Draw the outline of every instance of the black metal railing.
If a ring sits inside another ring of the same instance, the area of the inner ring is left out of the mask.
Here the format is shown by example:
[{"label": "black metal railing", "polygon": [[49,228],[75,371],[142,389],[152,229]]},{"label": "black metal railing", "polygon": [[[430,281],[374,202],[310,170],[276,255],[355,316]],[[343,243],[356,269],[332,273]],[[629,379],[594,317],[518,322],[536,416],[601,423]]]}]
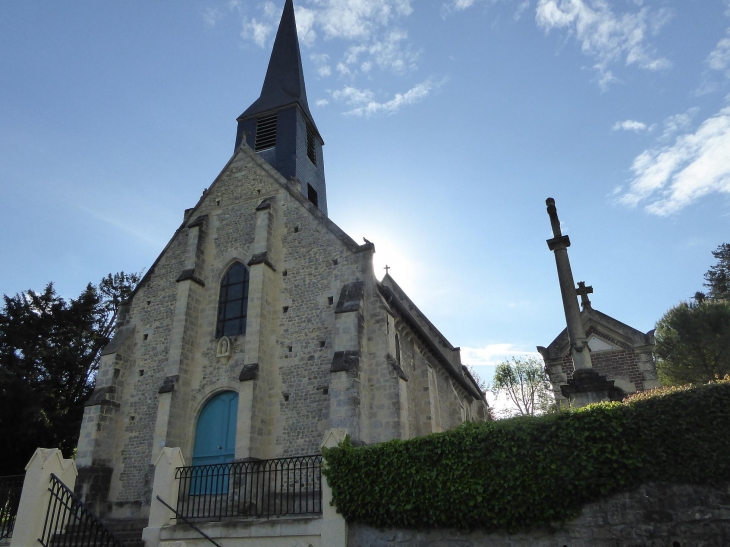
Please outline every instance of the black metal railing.
[{"label": "black metal railing", "polygon": [[123,543],[116,538],[102,523],[100,519],[84,505],[82,500],[75,495],[55,474],[51,474],[50,497],[42,537],[38,539],[43,547],[124,547]]},{"label": "black metal railing", "polygon": [[12,534],[15,523],[24,481],[24,475],[0,476],[0,539],[12,537]]},{"label": "black metal railing", "polygon": [[188,519],[199,519],[218,520],[224,517],[267,517],[281,515],[322,513],[321,470],[321,454],[268,460],[237,462],[176,468],[176,478],[179,482],[179,491],[177,503],[177,513]]}]

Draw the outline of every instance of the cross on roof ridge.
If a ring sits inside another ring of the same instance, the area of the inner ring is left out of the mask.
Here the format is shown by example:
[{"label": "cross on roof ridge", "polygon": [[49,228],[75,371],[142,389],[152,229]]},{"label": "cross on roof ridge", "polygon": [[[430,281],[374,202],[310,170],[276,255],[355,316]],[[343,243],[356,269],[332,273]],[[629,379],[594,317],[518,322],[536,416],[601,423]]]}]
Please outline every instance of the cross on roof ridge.
[{"label": "cross on roof ridge", "polygon": [[587,295],[594,292],[592,286],[586,286],[584,281],[580,281],[578,284],[578,288],[576,288],[576,294],[581,297],[581,306],[584,308],[591,307],[591,303]]}]

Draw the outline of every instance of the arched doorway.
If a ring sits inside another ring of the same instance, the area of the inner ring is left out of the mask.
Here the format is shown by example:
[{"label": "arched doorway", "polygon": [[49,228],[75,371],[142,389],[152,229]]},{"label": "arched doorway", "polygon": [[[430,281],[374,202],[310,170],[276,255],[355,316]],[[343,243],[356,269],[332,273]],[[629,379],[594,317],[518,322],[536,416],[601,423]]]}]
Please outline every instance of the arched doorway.
[{"label": "arched doorway", "polygon": [[195,466],[228,463],[234,460],[235,452],[235,446],[238,399],[238,392],[227,391],[217,395],[207,402],[200,414],[197,422],[192,464]]}]

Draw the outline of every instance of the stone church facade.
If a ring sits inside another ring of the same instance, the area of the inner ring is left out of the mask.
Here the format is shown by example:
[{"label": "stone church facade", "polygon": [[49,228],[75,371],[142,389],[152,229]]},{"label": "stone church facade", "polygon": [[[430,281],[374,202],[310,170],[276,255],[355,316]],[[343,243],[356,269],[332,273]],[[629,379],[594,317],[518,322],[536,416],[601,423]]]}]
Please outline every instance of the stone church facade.
[{"label": "stone church facade", "polygon": [[388,274],[378,281],[373,270],[373,243],[358,244],[332,222],[327,215],[322,139],[308,108],[291,0],[287,0],[260,98],[239,117],[235,151],[229,162],[193,208],[185,211],[183,222],[120,312],[115,337],[103,352],[95,391],[85,410],[76,458],[79,474],[76,489],[102,514],[113,518],[144,517],[149,513],[153,465],[164,447],[180,447],[187,463],[276,458],[317,453],[326,429],[345,428],[355,443],[367,444],[422,435],[452,428],[465,421],[489,419],[486,400],[460,360],[459,348],[453,347]]}]

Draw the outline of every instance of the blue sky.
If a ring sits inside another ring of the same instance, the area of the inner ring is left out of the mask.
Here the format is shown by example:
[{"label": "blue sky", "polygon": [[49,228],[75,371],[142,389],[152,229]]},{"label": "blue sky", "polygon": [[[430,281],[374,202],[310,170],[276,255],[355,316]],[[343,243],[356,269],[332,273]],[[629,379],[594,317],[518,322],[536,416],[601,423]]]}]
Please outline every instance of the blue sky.
[{"label": "blue sky", "polygon": [[[714,261],[710,252],[730,238],[730,4],[716,0],[295,0],[309,102],[323,137],[330,217],[356,240],[366,237],[376,244],[376,269],[391,265],[391,273],[471,364],[488,378],[496,361],[549,344],[565,325],[553,258],[544,241],[551,236],[544,200],[556,198],[576,278],[594,286],[593,307],[643,331],[649,331],[666,310],[702,288],[702,275]],[[236,117],[258,97],[283,1],[31,2],[11,0],[0,3],[0,269],[0,294],[41,288],[52,279],[61,295],[71,297],[109,272],[148,268],[181,221],[184,209],[193,205],[233,153]]]}]

